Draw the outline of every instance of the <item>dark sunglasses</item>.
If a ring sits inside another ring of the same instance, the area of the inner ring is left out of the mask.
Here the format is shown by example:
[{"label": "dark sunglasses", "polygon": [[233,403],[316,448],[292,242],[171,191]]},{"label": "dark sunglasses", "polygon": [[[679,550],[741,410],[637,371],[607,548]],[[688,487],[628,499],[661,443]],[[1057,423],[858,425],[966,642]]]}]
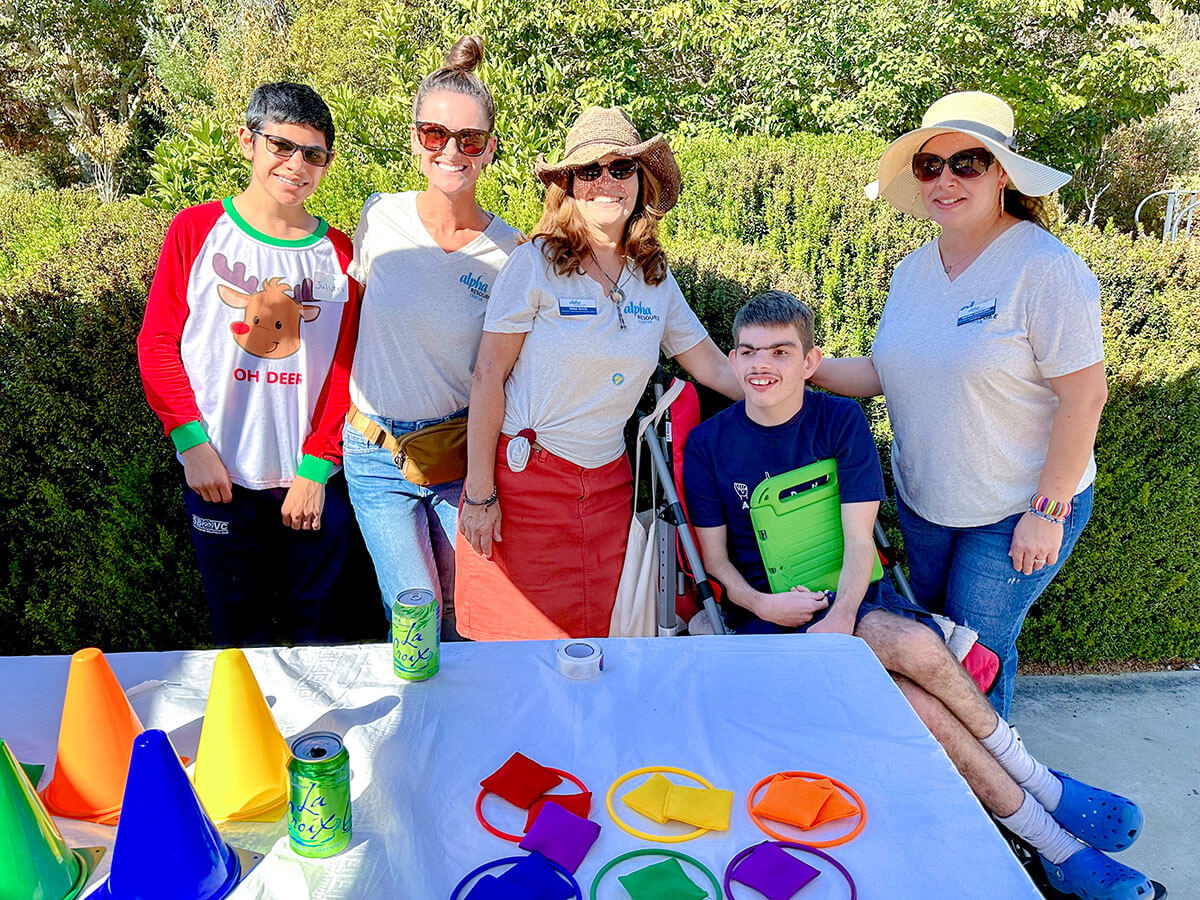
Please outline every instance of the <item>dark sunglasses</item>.
[{"label": "dark sunglasses", "polygon": [[252,133],[262,137],[268,151],[279,159],[290,159],[297,151],[301,152],[304,162],[317,167],[323,168],[329,165],[333,157],[333,152],[323,147],[308,145],[300,145],[293,141],[279,136],[266,133],[255,129],[251,129]]},{"label": "dark sunglasses", "polygon": [[598,163],[592,163],[572,170],[574,177],[585,182],[593,182],[598,180],[606,170],[613,179],[620,181],[626,180],[640,170],[640,163],[634,159],[617,159],[606,165]]},{"label": "dark sunglasses", "polygon": [[474,129],[465,129],[453,131],[439,124],[427,122],[416,122],[416,132],[419,143],[426,151],[437,152],[443,150],[451,138],[455,140],[460,152],[468,156],[475,157],[482,155],[487,148],[491,135],[489,131]]},{"label": "dark sunglasses", "polygon": [[962,150],[953,154],[947,159],[928,152],[919,152],[912,157],[912,171],[917,180],[923,182],[932,182],[940,176],[947,163],[953,175],[960,178],[971,179],[979,177],[986,173],[995,158],[989,151],[981,147]]}]

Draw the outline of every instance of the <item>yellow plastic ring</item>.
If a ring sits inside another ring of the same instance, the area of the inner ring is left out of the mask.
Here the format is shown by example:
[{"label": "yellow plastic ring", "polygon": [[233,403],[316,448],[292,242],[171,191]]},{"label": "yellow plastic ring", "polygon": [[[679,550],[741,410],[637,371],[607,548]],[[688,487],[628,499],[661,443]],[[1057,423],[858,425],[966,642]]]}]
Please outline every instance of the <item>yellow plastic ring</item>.
[{"label": "yellow plastic ring", "polygon": [[640,775],[658,773],[668,773],[680,775],[692,779],[711,790],[715,787],[703,777],[682,768],[666,766],[651,766],[633,770],[621,776],[610,787],[606,796],[606,807],[610,816],[617,826],[630,835],[643,840],[662,843],[681,843],[701,836],[712,830],[707,828],[698,828],[691,832],[680,835],[660,835],[639,831],[624,823],[614,810],[613,798],[617,788],[627,781]]}]

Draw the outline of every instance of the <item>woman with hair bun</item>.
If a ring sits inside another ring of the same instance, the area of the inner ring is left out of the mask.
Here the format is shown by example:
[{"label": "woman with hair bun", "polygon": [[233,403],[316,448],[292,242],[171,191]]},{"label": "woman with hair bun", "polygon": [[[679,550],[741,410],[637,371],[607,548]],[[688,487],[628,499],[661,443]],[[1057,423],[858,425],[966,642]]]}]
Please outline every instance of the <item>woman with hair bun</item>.
[{"label": "woman with hair bun", "polygon": [[[496,152],[494,101],[489,90],[473,72],[483,58],[483,39],[468,35],[453,45],[442,67],[422,80],[413,102],[411,146],[426,182],[425,190],[391,194],[374,193],[366,200],[355,236],[350,274],[364,286],[359,334],[350,380],[351,405],[343,435],[346,472],[355,513],[376,568],[387,615],[398,593],[411,588],[429,588],[439,600],[445,637],[453,640],[453,545],[465,463],[465,422],[471,379],[491,286],[521,234],[476,202],[477,179]],[[397,440],[430,427],[457,422],[463,426],[455,441],[453,427],[438,429],[417,462],[434,464],[442,483],[409,480],[400,466],[410,459]]]},{"label": "woman with hair bun", "polygon": [[607,636],[621,572],[632,507],[632,478],[622,432],[662,354],[672,357],[699,381],[734,398],[742,393],[730,367],[687,303],[669,269],[657,236],[658,221],[677,202],[681,176],[668,144],[660,134],[644,142],[621,108],[584,110],[567,134],[563,160],[552,166],[539,157],[536,173],[547,187],[543,213],[531,241],[518,248],[499,277],[489,305],[472,388],[468,475],[464,487],[457,560],[459,628],[476,641]]}]

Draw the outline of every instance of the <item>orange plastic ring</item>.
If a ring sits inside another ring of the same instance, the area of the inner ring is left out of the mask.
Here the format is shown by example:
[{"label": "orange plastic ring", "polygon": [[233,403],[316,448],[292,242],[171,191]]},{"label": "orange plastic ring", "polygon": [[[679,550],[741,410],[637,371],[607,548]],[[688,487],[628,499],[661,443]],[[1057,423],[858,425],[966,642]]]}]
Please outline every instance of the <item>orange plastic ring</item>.
[{"label": "orange plastic ring", "polygon": [[[522,836],[509,834],[500,830],[488,822],[483,813],[482,806],[484,799],[490,792],[484,787],[478,794],[475,805],[475,813],[480,824],[491,834],[504,840],[514,843],[518,843],[523,840]],[[583,792],[587,792],[587,788],[581,780],[567,771],[547,767],[547,770],[574,783]],[[555,795],[546,793],[541,796],[552,800]]]},{"label": "orange plastic ring", "polygon": [[865,827],[867,816],[864,802],[856,792],[843,783],[828,776],[810,772],[798,771],[786,771],[768,775],[755,784],[749,793],[747,800],[747,810],[751,818],[760,830],[772,838],[786,842],[795,841],[795,837],[781,834],[768,827],[753,809],[757,793],[773,779],[779,775],[787,777],[800,777],[808,780],[825,779],[853,798],[858,808],[859,820],[856,826],[846,834],[830,840],[820,841],[802,839],[798,842],[814,848],[827,848],[847,843],[857,836]]}]

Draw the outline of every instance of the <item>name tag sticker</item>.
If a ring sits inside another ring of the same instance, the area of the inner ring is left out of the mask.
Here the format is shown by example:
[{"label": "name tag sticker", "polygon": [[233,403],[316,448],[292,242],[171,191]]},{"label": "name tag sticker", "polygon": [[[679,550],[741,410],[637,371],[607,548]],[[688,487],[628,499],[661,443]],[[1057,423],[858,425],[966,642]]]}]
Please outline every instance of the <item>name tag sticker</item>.
[{"label": "name tag sticker", "polygon": [[957,325],[961,326],[972,322],[995,317],[996,311],[996,298],[986,301],[973,301],[961,307],[958,316]]},{"label": "name tag sticker", "polygon": [[558,298],[560,315],[565,316],[593,316],[597,315],[597,307],[594,299],[584,298]]},{"label": "name tag sticker", "polygon": [[318,272],[313,275],[312,296],[314,301],[321,302],[348,302],[348,277],[341,273],[330,273]]}]

